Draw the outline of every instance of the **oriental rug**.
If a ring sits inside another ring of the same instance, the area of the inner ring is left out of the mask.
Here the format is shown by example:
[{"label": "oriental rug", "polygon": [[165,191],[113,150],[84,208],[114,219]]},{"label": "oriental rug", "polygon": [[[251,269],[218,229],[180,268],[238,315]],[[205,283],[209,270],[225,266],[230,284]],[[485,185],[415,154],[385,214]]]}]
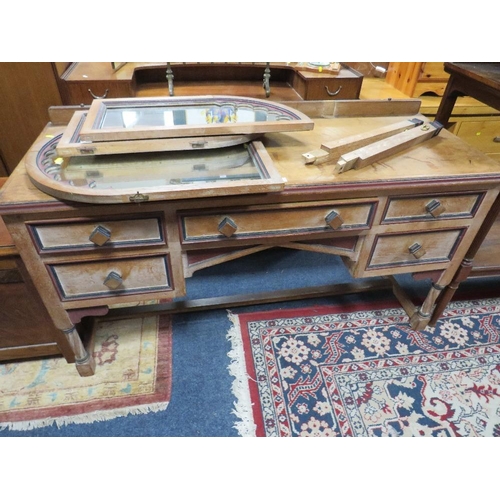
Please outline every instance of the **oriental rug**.
[{"label": "oriental rug", "polygon": [[233,326],[228,335],[232,345],[230,371],[235,377],[233,391],[237,396],[234,413],[239,417],[236,426],[241,436],[313,437],[358,436],[455,436],[500,436],[500,298],[452,302],[437,325],[418,332],[411,329],[405,312],[397,306],[371,310],[367,305],[351,306],[349,310],[323,306],[309,309],[282,310],[237,315],[228,313]]},{"label": "oriental rug", "polygon": [[110,321],[99,321],[95,335],[94,352],[96,363],[95,375],[88,377],[80,377],[74,364],[68,364],[64,358],[52,358],[0,364],[0,429],[25,430],[51,425],[61,426],[72,423],[88,423],[107,420],[126,415],[161,411],[167,408],[171,394],[172,349],[171,319],[169,315]]}]

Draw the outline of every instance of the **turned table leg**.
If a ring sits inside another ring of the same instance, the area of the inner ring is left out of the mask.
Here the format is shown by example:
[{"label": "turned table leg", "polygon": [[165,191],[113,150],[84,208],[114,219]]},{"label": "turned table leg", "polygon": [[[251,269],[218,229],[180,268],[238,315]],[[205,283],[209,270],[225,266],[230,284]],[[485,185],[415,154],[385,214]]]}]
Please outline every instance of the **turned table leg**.
[{"label": "turned table leg", "polygon": [[74,326],[63,331],[75,355],[75,363],[78,373],[82,376],[91,376],[95,374],[95,360],[93,355],[86,350],[78,333]]},{"label": "turned table leg", "polygon": [[426,328],[430,322],[432,313],[437,300],[439,296],[444,288],[445,287],[437,283],[433,283],[421,307],[419,307],[411,317],[410,320],[410,326],[415,330],[422,330]]},{"label": "turned table leg", "polygon": [[498,196],[492,206],[489,212],[470,247],[469,248],[461,264],[457,270],[452,280],[443,291],[438,298],[432,317],[429,323],[430,326],[434,326],[445,309],[453,297],[461,282],[467,279],[473,268],[473,262],[476,255],[489,232],[500,215],[500,196]]}]

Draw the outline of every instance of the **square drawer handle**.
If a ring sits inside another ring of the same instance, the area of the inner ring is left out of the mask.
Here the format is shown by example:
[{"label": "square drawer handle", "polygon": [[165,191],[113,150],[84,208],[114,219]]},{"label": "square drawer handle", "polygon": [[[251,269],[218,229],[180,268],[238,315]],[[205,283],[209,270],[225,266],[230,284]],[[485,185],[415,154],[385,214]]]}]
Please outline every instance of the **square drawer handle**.
[{"label": "square drawer handle", "polygon": [[91,241],[98,246],[102,246],[110,240],[111,236],[111,231],[103,226],[99,225],[92,231],[89,237],[90,242]]},{"label": "square drawer handle", "polygon": [[115,271],[111,271],[106,278],[103,283],[103,284],[111,290],[115,290],[116,289],[122,285],[123,281],[122,277],[116,272]]},{"label": "square drawer handle", "polygon": [[422,246],[422,245],[418,243],[415,243],[408,248],[409,252],[417,259],[419,259],[423,257],[426,253],[426,252]]},{"label": "square drawer handle", "polygon": [[433,217],[437,217],[441,215],[446,209],[439,201],[434,199],[427,203],[426,208],[427,212],[431,214]]},{"label": "square drawer handle", "polygon": [[227,237],[230,237],[236,232],[237,228],[237,224],[229,217],[225,217],[220,223],[218,227],[218,231],[222,234]]},{"label": "square drawer handle", "polygon": [[326,223],[333,229],[339,229],[342,225],[344,222],[342,218],[339,213],[334,210],[332,210],[325,218]]}]

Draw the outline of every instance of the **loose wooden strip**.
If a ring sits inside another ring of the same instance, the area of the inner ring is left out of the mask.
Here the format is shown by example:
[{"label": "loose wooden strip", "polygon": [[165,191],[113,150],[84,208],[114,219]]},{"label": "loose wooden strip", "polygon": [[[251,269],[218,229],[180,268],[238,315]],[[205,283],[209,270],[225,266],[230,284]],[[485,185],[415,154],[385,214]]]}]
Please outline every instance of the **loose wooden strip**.
[{"label": "loose wooden strip", "polygon": [[365,167],[408,148],[421,143],[435,136],[443,127],[439,124],[433,122],[418,128],[404,131],[398,135],[383,139],[374,143],[343,155],[342,155],[334,169],[334,173],[342,173],[353,168],[357,170]]},{"label": "loose wooden strip", "polygon": [[399,122],[371,131],[358,134],[334,141],[322,144],[320,150],[316,150],[303,154],[306,164],[320,164],[328,161],[337,162],[341,156],[349,152],[368,145],[378,141],[423,124],[423,121],[418,119],[411,119]]}]

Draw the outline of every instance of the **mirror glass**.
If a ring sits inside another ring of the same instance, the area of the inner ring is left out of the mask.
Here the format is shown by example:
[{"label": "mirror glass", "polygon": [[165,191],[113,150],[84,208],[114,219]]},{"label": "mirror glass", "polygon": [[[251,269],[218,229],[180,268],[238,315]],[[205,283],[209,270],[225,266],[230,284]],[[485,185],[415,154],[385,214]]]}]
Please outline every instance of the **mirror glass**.
[{"label": "mirror glass", "polygon": [[57,143],[52,140],[52,144],[41,151],[38,157],[38,168],[47,176],[60,183],[90,189],[134,189],[183,185],[209,185],[214,183],[268,178],[268,174],[252,145],[243,144],[235,146],[204,151],[172,151],[152,153],[123,154],[61,158],[57,157],[56,148]]},{"label": "mirror glass", "polygon": [[142,107],[107,107],[99,127],[101,129],[115,128],[170,127],[184,125],[192,126],[216,124],[247,123],[288,120],[293,118],[275,109],[258,109],[249,106],[225,105],[207,105]]}]

